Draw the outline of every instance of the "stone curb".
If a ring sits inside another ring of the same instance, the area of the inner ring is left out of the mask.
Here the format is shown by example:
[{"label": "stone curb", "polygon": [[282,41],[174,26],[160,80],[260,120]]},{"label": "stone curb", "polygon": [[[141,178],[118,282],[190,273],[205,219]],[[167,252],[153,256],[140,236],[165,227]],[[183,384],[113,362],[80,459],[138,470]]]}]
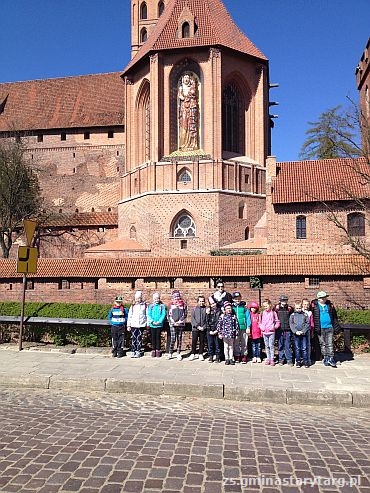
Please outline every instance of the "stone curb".
[{"label": "stone curb", "polygon": [[287,388],[265,388],[235,385],[213,384],[202,384],[158,381],[148,382],[137,380],[123,380],[108,378],[79,378],[32,374],[28,375],[11,375],[0,372],[0,388],[67,390],[76,391],[139,394],[153,396],[166,395],[175,396],[220,399],[232,401],[263,402],[292,405],[305,405],[366,408],[370,408],[370,391],[355,391],[307,390]]}]

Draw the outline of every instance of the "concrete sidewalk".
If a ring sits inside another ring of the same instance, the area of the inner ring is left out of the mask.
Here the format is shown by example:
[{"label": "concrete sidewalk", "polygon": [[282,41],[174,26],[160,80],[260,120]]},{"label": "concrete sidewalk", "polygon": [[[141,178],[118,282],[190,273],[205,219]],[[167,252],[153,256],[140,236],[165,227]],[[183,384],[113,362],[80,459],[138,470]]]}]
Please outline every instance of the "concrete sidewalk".
[{"label": "concrete sidewalk", "polygon": [[227,366],[206,361],[168,360],[161,358],[151,358],[150,353],[139,359],[123,358],[112,358],[108,349],[103,350],[95,349],[85,353],[70,354],[58,350],[52,351],[28,350],[18,351],[16,347],[0,345],[0,387],[29,388],[83,391],[96,391],[156,395],[169,395],[206,397],[219,399],[296,404],[329,405],[352,407],[370,407],[370,354],[355,355],[353,360],[345,360],[335,369],[317,363],[308,369],[283,366],[272,367],[249,362],[245,365]]}]

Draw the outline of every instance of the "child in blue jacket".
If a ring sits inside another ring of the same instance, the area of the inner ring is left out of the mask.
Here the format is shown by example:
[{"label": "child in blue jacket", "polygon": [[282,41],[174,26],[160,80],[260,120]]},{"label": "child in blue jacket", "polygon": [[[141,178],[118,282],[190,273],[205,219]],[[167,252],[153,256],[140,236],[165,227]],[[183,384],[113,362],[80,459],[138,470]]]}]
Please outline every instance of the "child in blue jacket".
[{"label": "child in blue jacket", "polygon": [[120,358],[124,356],[124,352],[125,330],[127,325],[127,318],[128,314],[126,310],[123,305],[123,300],[122,296],[117,296],[111,309],[109,310],[108,317],[111,327],[112,351],[112,356]]},{"label": "child in blue jacket", "polygon": [[161,332],[163,328],[164,322],[166,318],[166,309],[165,305],[161,301],[159,293],[153,293],[153,303],[150,304],[147,309],[147,321],[150,328],[152,346],[152,350],[151,357],[161,357]]}]

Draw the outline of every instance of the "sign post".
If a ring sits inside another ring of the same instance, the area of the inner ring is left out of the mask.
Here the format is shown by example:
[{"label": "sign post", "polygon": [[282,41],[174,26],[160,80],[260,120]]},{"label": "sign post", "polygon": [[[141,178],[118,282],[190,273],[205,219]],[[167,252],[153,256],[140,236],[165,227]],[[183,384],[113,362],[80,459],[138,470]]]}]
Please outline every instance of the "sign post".
[{"label": "sign post", "polygon": [[22,348],[24,321],[25,296],[27,281],[27,273],[36,273],[37,269],[38,249],[30,246],[37,226],[37,221],[25,220],[23,222],[27,242],[27,246],[19,246],[18,250],[17,267],[17,273],[23,273],[23,283],[22,292],[21,309],[20,322],[19,345],[19,352]]}]

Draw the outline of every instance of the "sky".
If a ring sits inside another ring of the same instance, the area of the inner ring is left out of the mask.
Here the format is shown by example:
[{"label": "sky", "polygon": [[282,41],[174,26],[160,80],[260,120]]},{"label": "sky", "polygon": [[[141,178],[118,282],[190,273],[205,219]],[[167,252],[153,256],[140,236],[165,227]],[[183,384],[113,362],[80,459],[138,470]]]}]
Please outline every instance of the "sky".
[{"label": "sky", "polygon": [[[272,153],[280,161],[296,160],[306,137],[305,133],[310,127],[308,122],[316,122],[322,112],[339,105],[349,107],[347,96],[358,102],[358,94],[355,77],[355,70],[370,35],[370,0],[224,0],[225,5],[237,25],[270,61],[270,82],[279,84],[278,88],[270,89],[270,100],[279,102],[278,106],[271,107],[271,113],[278,115],[272,134]],[[1,0],[0,41],[0,82],[8,82],[110,72],[123,70],[130,58],[130,0]]]}]

